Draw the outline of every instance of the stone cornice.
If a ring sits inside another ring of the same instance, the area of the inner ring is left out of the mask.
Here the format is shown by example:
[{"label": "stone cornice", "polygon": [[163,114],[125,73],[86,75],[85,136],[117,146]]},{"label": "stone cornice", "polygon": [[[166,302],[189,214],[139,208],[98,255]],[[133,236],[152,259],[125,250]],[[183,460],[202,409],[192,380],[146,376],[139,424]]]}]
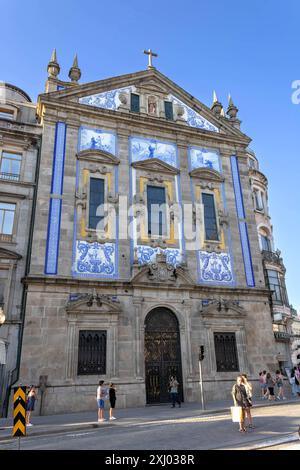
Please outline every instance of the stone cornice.
[{"label": "stone cornice", "polygon": [[[52,286],[61,285],[79,288],[83,286],[93,288],[101,287],[102,288],[112,289],[121,288],[129,290],[135,290],[136,287],[142,287],[147,290],[152,290],[157,287],[145,282],[143,283],[136,283],[133,287],[129,279],[117,280],[113,279],[103,280],[97,280],[82,278],[77,278],[62,276],[51,277],[42,275],[30,275],[22,279],[22,282],[26,285],[54,285]],[[267,288],[248,288],[238,287],[234,288],[230,287],[211,286],[197,285],[192,285],[180,287],[174,286],[173,290],[189,290],[193,293],[198,293],[203,294],[199,299],[206,296],[220,295],[224,297],[229,296],[248,296],[265,297],[267,302],[269,298],[270,292]],[[173,288],[169,285],[164,286],[162,283],[158,288],[169,290]]]},{"label": "stone cornice", "polygon": [[266,176],[260,171],[256,169],[251,169],[250,167],[249,171],[249,175],[253,181],[253,182],[257,179],[262,185],[267,186],[268,184],[268,180]]}]

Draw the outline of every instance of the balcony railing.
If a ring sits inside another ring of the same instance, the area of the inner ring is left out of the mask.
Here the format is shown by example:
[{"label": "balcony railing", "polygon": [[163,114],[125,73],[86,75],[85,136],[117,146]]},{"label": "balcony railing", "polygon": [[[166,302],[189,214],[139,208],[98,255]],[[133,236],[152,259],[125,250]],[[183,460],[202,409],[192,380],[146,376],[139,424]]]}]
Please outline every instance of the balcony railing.
[{"label": "balcony railing", "polygon": [[264,261],[273,263],[278,265],[285,270],[284,263],[283,265],[283,260],[281,256],[281,253],[278,249],[276,252],[272,251],[262,250],[262,256]]},{"label": "balcony railing", "polygon": [[278,332],[274,332],[274,336],[277,341],[288,342],[290,341],[290,337],[291,335],[289,333],[280,331],[276,331]]},{"label": "balcony railing", "polygon": [[19,174],[15,174],[11,173],[0,172],[0,179],[2,179],[12,181],[19,181],[20,176]]},{"label": "balcony railing", "polygon": [[11,242],[12,240],[12,234],[1,234],[0,232],[0,242]]}]

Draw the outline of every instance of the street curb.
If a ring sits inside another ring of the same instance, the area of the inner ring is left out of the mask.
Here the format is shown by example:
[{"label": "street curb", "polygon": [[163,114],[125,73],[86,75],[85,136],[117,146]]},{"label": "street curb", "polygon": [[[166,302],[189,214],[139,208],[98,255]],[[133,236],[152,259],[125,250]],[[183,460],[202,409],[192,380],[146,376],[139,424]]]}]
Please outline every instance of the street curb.
[{"label": "street curb", "polygon": [[297,432],[291,432],[293,433],[288,433],[280,437],[276,437],[267,439],[262,439],[258,441],[246,442],[245,445],[241,445],[221,447],[212,449],[213,450],[247,450],[251,451],[267,449],[273,447],[281,445],[295,442],[299,442],[299,436]]},{"label": "street curb", "polygon": [[[32,437],[57,434],[62,434],[70,432],[77,431],[92,429],[98,429],[101,427],[114,426],[114,424],[108,422],[104,424],[99,424],[96,422],[94,423],[84,423],[76,425],[68,424],[63,424],[61,428],[43,430],[39,431],[38,429],[31,431],[33,432],[28,433],[26,437]],[[230,416],[230,407],[226,407],[226,408],[206,410],[199,410],[198,412],[200,416],[203,416],[226,413]],[[276,402],[269,404],[260,403],[253,406],[253,409],[262,408],[267,408],[275,406],[295,405],[299,405],[300,401],[292,402]],[[15,437],[11,436],[0,436],[0,442],[11,442]],[[42,425],[36,424],[35,427],[44,426],[48,425]],[[164,418],[167,420],[170,418]]]}]

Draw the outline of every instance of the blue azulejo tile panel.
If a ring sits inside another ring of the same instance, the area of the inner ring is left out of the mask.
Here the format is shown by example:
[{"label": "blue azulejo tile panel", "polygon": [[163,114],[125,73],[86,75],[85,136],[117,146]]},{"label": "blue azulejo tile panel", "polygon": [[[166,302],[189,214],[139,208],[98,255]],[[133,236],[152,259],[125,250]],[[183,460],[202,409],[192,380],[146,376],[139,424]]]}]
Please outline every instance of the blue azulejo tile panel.
[{"label": "blue azulejo tile panel", "polygon": [[90,243],[82,240],[76,240],[76,246],[75,259],[73,269],[73,274],[77,275],[92,276],[100,278],[111,277],[116,277],[117,273],[116,260],[117,259],[116,252],[116,243],[104,243],[94,242]]},{"label": "blue azulejo tile panel", "polygon": [[230,254],[225,252],[218,253],[214,252],[198,251],[199,278],[199,282],[203,283],[220,284],[233,284],[233,276],[231,258]]},{"label": "blue azulejo tile panel", "polygon": [[253,270],[252,258],[251,253],[248,234],[247,224],[244,219],[245,219],[245,214],[243,198],[239,172],[238,161],[236,156],[230,156],[233,183],[239,228],[242,250],[244,265],[245,274],[247,285],[250,287],[255,287],[255,280]]},{"label": "blue azulejo tile panel", "polygon": [[182,106],[184,110],[183,118],[187,123],[189,126],[206,130],[213,132],[219,132],[219,129],[205,118],[188,106],[176,97],[170,94],[167,98],[175,104]]},{"label": "blue azulejo tile panel", "polygon": [[102,150],[110,153],[116,156],[116,137],[115,133],[109,131],[84,127],[81,127],[79,135],[79,151],[83,150],[92,149]]},{"label": "blue azulejo tile panel", "polygon": [[50,200],[48,222],[48,228],[46,248],[45,265],[45,274],[57,274],[57,270],[59,250],[60,229],[62,200],[58,198],[51,198]]},{"label": "blue azulejo tile panel", "polygon": [[219,172],[221,171],[220,167],[220,163],[219,154],[217,151],[210,149],[190,147],[189,151],[190,161],[190,169],[192,170],[203,167],[215,170]]},{"label": "blue azulejo tile panel", "polygon": [[120,106],[121,102],[119,98],[120,93],[130,93],[135,91],[135,87],[131,86],[111,90],[107,91],[97,94],[87,96],[79,99],[79,103],[97,107],[105,109],[115,110]]},{"label": "blue azulejo tile panel", "polygon": [[57,122],[56,124],[54,152],[53,159],[52,174],[51,193],[61,195],[63,191],[63,185],[64,163],[65,155],[66,133],[67,125],[63,122]]},{"label": "blue azulejo tile panel", "polygon": [[164,142],[158,141],[153,139],[149,139],[137,137],[131,137],[130,141],[131,145],[131,156],[132,162],[140,161],[152,158],[156,158],[161,160],[170,165],[177,167],[177,148],[175,144]]},{"label": "blue azulejo tile panel", "polygon": [[239,221],[239,227],[241,243],[243,255],[245,273],[247,284],[250,288],[255,286],[255,282],[253,270],[251,253],[249,243],[249,239],[248,234],[247,225],[244,221]]},{"label": "blue azulejo tile panel", "polygon": [[181,263],[182,259],[182,254],[179,249],[175,249],[167,248],[168,249],[154,248],[149,246],[141,245],[136,246],[136,251],[138,262],[141,265],[149,264],[150,263],[154,263],[156,259],[156,255],[159,253],[164,253],[166,256],[166,262],[174,266],[175,267]]}]

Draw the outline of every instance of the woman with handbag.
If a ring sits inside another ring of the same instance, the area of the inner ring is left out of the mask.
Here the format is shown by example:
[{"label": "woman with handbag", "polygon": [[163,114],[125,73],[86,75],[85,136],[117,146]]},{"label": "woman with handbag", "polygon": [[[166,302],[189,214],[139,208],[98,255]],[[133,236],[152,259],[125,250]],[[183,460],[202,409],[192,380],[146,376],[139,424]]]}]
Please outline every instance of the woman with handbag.
[{"label": "woman with handbag", "polygon": [[249,407],[245,409],[245,413],[247,418],[248,418],[248,427],[253,429],[254,428],[253,421],[251,413],[252,401],[252,384],[249,382],[246,374],[242,374],[243,382],[242,382],[246,390]]},{"label": "woman with handbag", "polygon": [[242,432],[246,432],[245,425],[244,426],[245,418],[245,409],[250,408],[250,404],[247,395],[246,389],[243,383],[243,378],[240,374],[237,378],[236,384],[233,385],[232,390],[232,395],[235,407],[239,407],[240,409],[239,424],[239,431]]}]

